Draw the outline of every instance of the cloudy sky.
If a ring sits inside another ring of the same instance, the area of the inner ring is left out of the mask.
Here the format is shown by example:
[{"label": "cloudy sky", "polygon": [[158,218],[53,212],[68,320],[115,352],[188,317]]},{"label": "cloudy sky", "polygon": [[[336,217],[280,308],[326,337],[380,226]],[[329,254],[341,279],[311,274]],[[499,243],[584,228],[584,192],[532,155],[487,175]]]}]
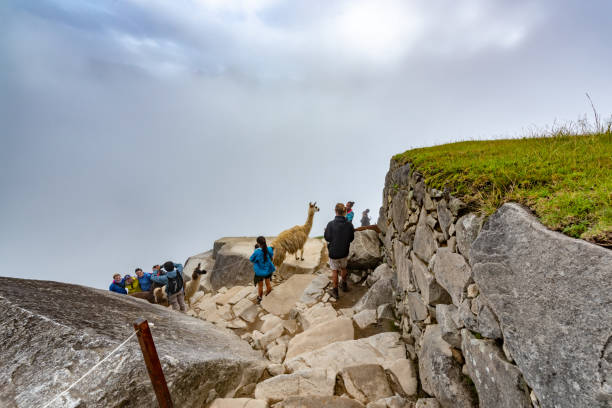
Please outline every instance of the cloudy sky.
[{"label": "cloudy sky", "polygon": [[105,288],[114,272],[125,273],[170,259],[182,262],[190,255],[210,249],[215,239],[224,236],[272,234],[304,221],[308,201],[317,201],[322,209],[316,216],[312,235],[320,235],[337,201],[355,200],[357,213],[368,207],[376,218],[389,157],[408,148],[469,139],[520,136],[535,128],[575,119],[591,112],[584,93],[588,91],[603,116],[612,113],[612,26],[610,1],[378,0],[284,0],[3,0],[0,4],[0,188],[0,257],[3,261],[2,275],[64,281]]}]

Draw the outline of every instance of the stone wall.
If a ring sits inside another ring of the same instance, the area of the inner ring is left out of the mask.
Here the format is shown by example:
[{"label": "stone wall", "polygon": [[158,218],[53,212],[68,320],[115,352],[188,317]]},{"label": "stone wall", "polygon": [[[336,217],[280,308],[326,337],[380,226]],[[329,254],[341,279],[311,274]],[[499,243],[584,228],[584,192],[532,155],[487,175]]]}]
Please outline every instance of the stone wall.
[{"label": "stone wall", "polygon": [[395,293],[396,311],[400,321],[400,329],[409,351],[418,362],[421,391],[436,398],[442,407],[612,407],[612,251],[547,230],[527,210],[516,204],[506,204],[488,219],[469,210],[464,203],[445,192],[428,188],[421,174],[408,164],[400,165],[392,161],[386,178],[378,225],[382,232],[384,260],[396,272],[397,284]]}]

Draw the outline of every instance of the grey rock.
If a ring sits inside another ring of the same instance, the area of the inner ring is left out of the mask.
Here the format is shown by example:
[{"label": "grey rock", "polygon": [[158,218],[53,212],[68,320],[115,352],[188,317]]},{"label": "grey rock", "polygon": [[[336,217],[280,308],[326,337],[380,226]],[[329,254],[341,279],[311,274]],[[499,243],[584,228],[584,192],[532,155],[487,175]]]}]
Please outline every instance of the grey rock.
[{"label": "grey rock", "polygon": [[448,206],[453,215],[456,216],[464,209],[466,208],[466,204],[464,203],[460,200],[454,197],[452,197],[449,202]]},{"label": "grey rock", "polygon": [[472,272],[470,267],[462,256],[452,252],[447,248],[440,248],[437,253],[434,269],[435,280],[449,293],[453,301],[456,305],[460,305],[464,298],[467,287],[472,281]]},{"label": "grey rock", "polygon": [[465,358],[468,376],[472,379],[478,392],[479,406],[484,408],[488,407],[505,408],[531,408],[529,390],[518,368],[505,360],[503,353],[493,340],[478,340],[467,330],[463,328],[461,349]]},{"label": "grey rock", "polygon": [[472,247],[471,261],[474,266],[474,278],[492,310],[499,319],[505,343],[526,381],[535,392],[543,408],[561,407],[607,407],[612,400],[612,390],[609,371],[604,370],[610,359],[612,316],[609,309],[612,302],[612,251],[581,240],[573,239],[547,229],[525,209],[516,204],[505,204],[489,218]]},{"label": "grey rock", "polygon": [[[478,330],[481,335],[488,338],[495,339],[502,339],[502,334],[498,320],[492,310],[486,305],[482,305],[480,306],[477,319],[478,323]],[[478,299],[482,298],[481,295]]]},{"label": "grey rock", "polygon": [[426,191],[424,180],[420,180],[414,184],[414,190],[413,188],[414,195],[414,199],[419,206],[422,206],[424,202],[425,196],[425,189]]},{"label": "grey rock", "polygon": [[391,304],[387,302],[387,304],[380,305],[377,309],[377,311],[376,315],[378,320],[384,319],[388,319],[392,320],[395,319],[393,308]]},{"label": "grey rock", "polygon": [[428,310],[424,302],[419,294],[415,292],[408,292],[406,295],[406,300],[409,314],[412,321],[421,321],[425,320],[428,316]]},{"label": "grey rock", "polygon": [[471,311],[471,299],[465,299],[458,308],[458,312],[459,326],[463,326],[473,331],[478,331],[479,329],[477,318]]},{"label": "grey rock", "polygon": [[[222,287],[230,287],[238,285],[247,285],[252,283],[253,277],[253,267],[249,259],[253,249],[252,245],[248,247],[239,244],[240,240],[244,240],[248,238],[223,238],[214,242],[214,257],[215,261],[213,269],[210,273],[210,283],[213,289],[217,290]],[[253,237],[252,242],[256,242]]]},{"label": "grey rock", "polygon": [[454,253],[457,252],[456,243],[456,238],[457,237],[453,236],[449,238],[447,242],[447,247],[450,251]]},{"label": "grey rock", "polygon": [[422,341],[422,346],[419,356],[419,372],[423,390],[429,394],[435,396],[443,408],[471,408],[477,406],[475,398],[472,392],[463,379],[463,375],[461,371],[461,365],[453,358],[450,346],[441,337],[440,327],[437,325],[429,325],[426,328]]},{"label": "grey rock", "polygon": [[440,225],[443,235],[444,233],[445,240],[448,240],[450,237],[449,228],[452,223],[452,214],[447,206],[446,200],[442,199],[437,203],[437,207],[438,221]]},{"label": "grey rock", "polygon": [[371,325],[377,323],[377,310],[367,309],[359,312],[352,316],[352,318],[356,325],[362,330]]},{"label": "grey rock", "polygon": [[414,251],[423,261],[428,262],[434,254],[437,248],[437,244],[434,238],[432,229],[427,224],[427,215],[425,211],[422,211],[420,215],[416,230],[413,246]]},{"label": "grey rock", "polygon": [[335,372],[323,369],[307,369],[294,372],[290,374],[283,374],[272,377],[257,384],[254,395],[256,399],[265,400],[269,403],[281,401],[291,396],[331,396],[334,394],[335,376]]},{"label": "grey rock", "polygon": [[300,298],[300,301],[308,306],[315,304],[324,294],[324,290],[330,282],[329,278],[324,275],[319,275],[313,279],[304,290]]},{"label": "grey rock", "polygon": [[365,407],[367,408],[414,408],[414,403],[400,396],[396,395],[378,400],[370,403]]},{"label": "grey rock", "polygon": [[[0,278],[0,302],[3,312],[0,320],[0,407],[29,407],[42,406],[75,381],[125,340],[134,332],[132,324],[137,317],[145,317],[151,327],[157,351],[175,404],[182,407],[202,407],[213,392],[229,396],[244,386],[258,381],[266,366],[264,360],[236,335],[222,330],[209,323],[136,298],[81,286],[58,282]],[[102,407],[111,406],[150,407],[155,405],[155,396],[135,337],[69,392],[65,400],[72,406]]]},{"label": "grey rock", "polygon": [[426,191],[424,198],[423,207],[424,207],[426,211],[433,211],[436,207],[433,201],[428,193]]},{"label": "grey rock", "polygon": [[355,232],[353,241],[350,246],[348,260],[348,269],[372,269],[377,267],[382,261],[383,255],[381,249],[381,243],[378,237],[378,233],[373,230],[364,230]]},{"label": "grey rock", "polygon": [[368,277],[366,281],[369,286],[371,286],[375,283],[381,278],[388,279],[393,279],[394,273],[387,263],[384,263],[375,268],[374,271],[368,275]]},{"label": "grey rock", "polygon": [[292,396],[274,405],[274,408],[319,408],[323,407],[328,408],[366,408],[363,404],[351,399],[337,396],[329,396],[325,397],[317,396],[310,396],[306,397],[296,396]]},{"label": "grey rock", "polygon": [[386,214],[385,207],[381,206],[379,210],[379,216],[376,224],[382,233],[385,234],[387,233],[387,229],[388,227]]},{"label": "grey rock", "polygon": [[360,402],[366,404],[384,398],[392,396],[393,392],[389,385],[385,371],[379,364],[366,364],[347,367],[341,370],[339,374],[343,381],[343,383],[348,395]]},{"label": "grey rock", "polygon": [[397,285],[400,292],[408,291],[413,284],[412,269],[412,263],[410,260],[410,248],[402,243],[400,242],[394,242],[394,258],[396,263],[397,281]]},{"label": "grey rock", "polygon": [[418,390],[418,378],[415,367],[414,362],[408,359],[400,359],[395,362],[389,367],[387,371],[392,382],[394,391],[405,397],[416,395]]},{"label": "grey rock", "polygon": [[402,190],[394,196],[391,206],[391,213],[394,226],[397,231],[403,231],[404,223],[408,218],[410,214],[409,202],[408,197],[408,193]]},{"label": "grey rock", "polygon": [[405,244],[410,246],[413,244],[415,235],[416,233],[416,225],[411,225],[404,231],[400,233],[398,239]]},{"label": "grey rock", "polygon": [[424,398],[417,400],[415,407],[416,408],[440,408],[440,405],[438,401],[434,398]]},{"label": "grey rock", "polygon": [[460,253],[468,259],[470,256],[470,250],[472,243],[477,237],[483,222],[484,218],[473,213],[470,213],[459,218],[456,223],[456,230],[457,248]]},{"label": "grey rock", "polygon": [[385,184],[397,184],[400,186],[409,186],[410,184],[411,169],[409,162],[403,165],[393,169],[394,170],[390,171],[389,183]]},{"label": "grey rock", "polygon": [[433,274],[428,269],[424,262],[422,262],[412,251],[411,256],[413,274],[415,278],[416,284],[420,291],[422,297],[426,304],[430,304],[433,305],[441,303],[450,303],[451,299],[447,291],[437,283]]},{"label": "grey rock", "polygon": [[444,305],[440,304],[436,306],[436,315],[437,321],[440,327],[442,339],[455,348],[460,348],[462,339],[460,329],[456,323],[454,315],[458,313],[457,307],[453,305]]},{"label": "grey rock", "polygon": [[374,309],[383,304],[393,302],[394,280],[390,279],[381,278],[371,287],[368,290],[353,307],[356,312],[368,309]]}]

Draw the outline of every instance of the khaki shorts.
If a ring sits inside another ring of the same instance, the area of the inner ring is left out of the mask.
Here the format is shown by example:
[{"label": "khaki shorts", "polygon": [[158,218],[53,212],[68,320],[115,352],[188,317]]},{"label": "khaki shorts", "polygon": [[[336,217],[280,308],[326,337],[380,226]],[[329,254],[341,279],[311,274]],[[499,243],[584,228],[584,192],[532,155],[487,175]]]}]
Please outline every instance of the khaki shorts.
[{"label": "khaki shorts", "polygon": [[343,258],[337,259],[329,259],[329,265],[332,270],[335,270],[346,269],[348,261],[348,256]]}]

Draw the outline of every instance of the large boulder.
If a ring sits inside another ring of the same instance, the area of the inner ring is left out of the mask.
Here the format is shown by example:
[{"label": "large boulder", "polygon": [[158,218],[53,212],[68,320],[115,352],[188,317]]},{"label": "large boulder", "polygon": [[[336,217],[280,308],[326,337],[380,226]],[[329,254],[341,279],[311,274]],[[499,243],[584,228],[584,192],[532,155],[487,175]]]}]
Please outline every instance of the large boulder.
[{"label": "large boulder", "polygon": [[354,239],[350,246],[348,260],[348,269],[372,269],[377,267],[382,262],[383,254],[381,250],[381,244],[377,232],[373,230],[365,230],[361,231],[356,231],[354,235]]},{"label": "large boulder", "polygon": [[[255,237],[226,237],[215,241],[213,250],[214,266],[210,274],[210,283],[214,291],[224,286],[229,287],[237,285],[252,285],[254,274],[252,264],[249,259],[253,252],[256,239]],[[311,274],[324,263],[324,246],[321,239],[308,239],[304,248],[304,261],[296,260],[294,254],[288,254],[283,264],[277,269],[276,273],[285,278],[295,274]],[[274,237],[266,237],[268,244],[273,241]]]},{"label": "large boulder", "polygon": [[[0,324],[0,406],[12,408],[42,406],[78,379],[134,332],[132,322],[140,316],[149,321],[155,343],[174,404],[183,407],[200,407],[218,396],[232,396],[242,388],[252,387],[259,379],[265,368],[264,360],[236,335],[221,330],[209,323],[136,298],[81,286],[55,282],[0,278],[0,304],[3,311]],[[157,405],[137,339],[133,338],[69,392],[63,400],[71,406],[105,407],[112,406],[149,407]]]},{"label": "large boulder", "polygon": [[391,332],[387,332],[356,340],[337,342],[328,345],[322,348],[285,360],[285,365],[291,372],[311,368],[328,368],[338,371],[343,368],[355,365],[368,364],[379,364],[386,368],[397,360],[406,358],[406,352],[404,344],[400,339],[399,333]]},{"label": "large boulder", "polygon": [[471,249],[471,260],[474,278],[487,302],[499,320],[505,345],[521,371],[527,383],[534,391],[543,408],[606,407],[612,402],[612,383],[610,363],[612,356],[611,336],[612,330],[612,251],[607,249],[548,230],[526,210],[517,204],[505,204],[488,219]]},{"label": "large boulder", "polygon": [[[205,252],[189,257],[185,263],[183,271],[183,278],[185,282],[191,281],[191,276],[199,263],[201,268],[209,272],[213,270],[215,262],[213,256],[213,251],[212,250]],[[212,291],[212,287],[210,283],[210,274],[206,273],[201,279],[200,282],[200,287],[204,287],[203,288],[208,291]]]},{"label": "large boulder", "polygon": [[467,371],[477,390],[479,401],[479,407],[518,408],[532,408],[529,394],[529,390],[518,368],[507,361],[502,351],[493,340],[477,339],[466,329],[462,329],[461,333],[462,339],[461,349],[465,358]]},{"label": "large boulder", "polygon": [[422,297],[426,304],[434,305],[450,303],[450,297],[447,291],[439,285],[434,276],[428,269],[426,264],[422,261],[412,252],[411,255],[414,277],[417,285]]},{"label": "large boulder", "polygon": [[393,295],[395,283],[395,279],[386,277],[388,278],[381,278],[375,282],[354,306],[354,311],[359,312],[368,309],[375,309],[382,304],[391,303],[394,299]]},{"label": "large boulder", "polygon": [[419,356],[419,372],[423,390],[430,395],[435,396],[443,408],[472,408],[477,406],[475,397],[463,377],[461,366],[455,359],[452,354],[450,347],[441,337],[440,327],[437,325],[428,325],[425,330],[422,341],[422,347]]}]

